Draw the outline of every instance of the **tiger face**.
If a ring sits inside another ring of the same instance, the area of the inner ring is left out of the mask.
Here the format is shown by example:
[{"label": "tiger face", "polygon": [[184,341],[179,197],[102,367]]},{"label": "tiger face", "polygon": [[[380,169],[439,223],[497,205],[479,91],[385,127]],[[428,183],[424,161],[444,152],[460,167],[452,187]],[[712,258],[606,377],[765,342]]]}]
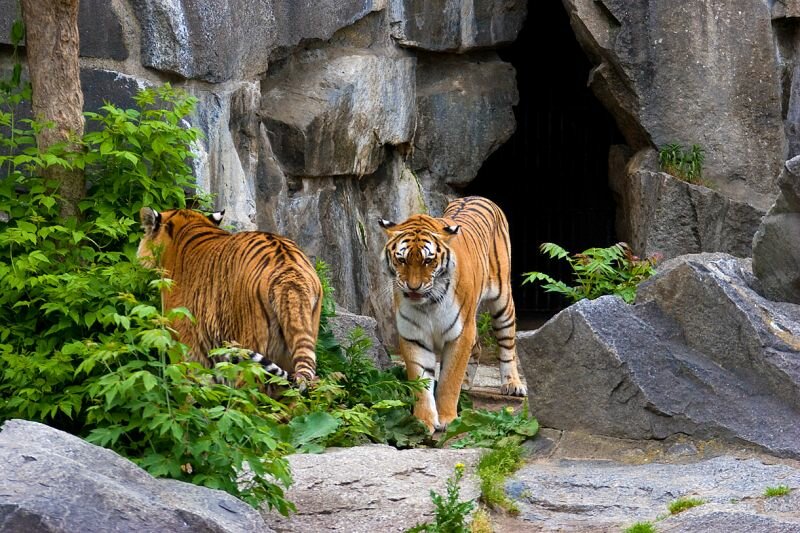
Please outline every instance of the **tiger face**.
[{"label": "tiger face", "polygon": [[389,238],[384,249],[385,266],[392,277],[395,290],[408,302],[415,305],[423,305],[427,303],[441,301],[449,285],[449,280],[455,264],[454,256],[447,244],[448,240],[459,232],[459,226],[428,226],[418,224],[418,219],[424,220],[424,215],[417,215],[399,226],[389,221],[381,219],[379,223],[385,230]]}]

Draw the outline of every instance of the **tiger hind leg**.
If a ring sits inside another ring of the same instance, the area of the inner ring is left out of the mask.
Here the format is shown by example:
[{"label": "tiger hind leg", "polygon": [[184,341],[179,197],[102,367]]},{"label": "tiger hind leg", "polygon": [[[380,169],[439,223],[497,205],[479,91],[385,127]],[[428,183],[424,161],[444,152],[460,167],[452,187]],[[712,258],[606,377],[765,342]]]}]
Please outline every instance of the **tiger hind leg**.
[{"label": "tiger hind leg", "polygon": [[474,384],[482,353],[482,348],[479,341],[474,343],[467,367],[467,369],[462,386],[462,390],[471,390]]},{"label": "tiger hind leg", "polygon": [[291,355],[291,363],[293,380],[295,384],[301,391],[305,391],[316,379],[316,355],[315,351],[321,311],[321,306],[318,298],[301,290],[282,290],[277,300],[276,312],[284,341]]},{"label": "tiger hind leg", "polygon": [[500,296],[490,307],[494,335],[497,341],[499,352],[501,385],[500,394],[514,396],[527,396],[527,389],[520,379],[517,366],[516,337],[516,319],[514,303],[511,294],[510,287]]}]

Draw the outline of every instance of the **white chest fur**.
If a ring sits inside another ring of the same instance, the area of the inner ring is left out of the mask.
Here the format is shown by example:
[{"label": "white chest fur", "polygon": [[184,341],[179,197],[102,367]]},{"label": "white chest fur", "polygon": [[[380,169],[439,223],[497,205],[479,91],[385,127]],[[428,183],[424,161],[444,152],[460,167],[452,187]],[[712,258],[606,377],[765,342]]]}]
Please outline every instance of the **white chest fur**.
[{"label": "white chest fur", "polygon": [[399,334],[406,339],[415,339],[425,346],[432,348],[434,352],[440,353],[445,344],[457,338],[462,333],[464,317],[460,316],[461,307],[456,304],[453,292],[451,288],[440,302],[423,305],[417,305],[404,299],[400,302],[397,315],[397,325]]}]

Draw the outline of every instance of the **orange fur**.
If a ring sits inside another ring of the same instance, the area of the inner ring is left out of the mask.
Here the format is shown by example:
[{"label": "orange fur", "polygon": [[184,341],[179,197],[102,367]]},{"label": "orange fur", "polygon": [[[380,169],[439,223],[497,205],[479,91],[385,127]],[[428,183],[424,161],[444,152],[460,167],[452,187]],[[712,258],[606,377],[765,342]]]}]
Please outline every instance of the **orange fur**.
[{"label": "orange fur", "polygon": [[209,367],[208,351],[229,342],[267,356],[284,369],[293,371],[297,383],[306,383],[315,378],[316,364],[315,350],[322,304],[322,288],[313,266],[293,241],[277,235],[261,232],[231,233],[221,229],[210,218],[186,208],[159,213],[144,207],[140,213],[145,235],[140,243],[138,255],[145,264],[155,267],[154,250],[167,277],[173,279],[173,286],[161,292],[165,308],[185,307],[195,316],[196,324],[182,318],[173,325],[180,340],[189,346],[191,358]]},{"label": "orange fur", "polygon": [[452,201],[441,219],[422,214],[414,215],[397,225],[387,221],[380,221],[389,237],[384,250],[385,265],[393,279],[394,306],[400,341],[399,347],[410,378],[423,377],[433,379],[435,361],[441,358],[441,370],[435,396],[432,386],[418,395],[414,413],[432,430],[444,428],[455,417],[458,398],[470,358],[476,351],[477,334],[476,315],[481,304],[487,307],[492,316],[493,329],[500,348],[502,394],[525,395],[526,391],[519,378],[516,363],[515,324],[516,320],[510,280],[510,245],[507,220],[498,206],[485,198],[469,197]]}]

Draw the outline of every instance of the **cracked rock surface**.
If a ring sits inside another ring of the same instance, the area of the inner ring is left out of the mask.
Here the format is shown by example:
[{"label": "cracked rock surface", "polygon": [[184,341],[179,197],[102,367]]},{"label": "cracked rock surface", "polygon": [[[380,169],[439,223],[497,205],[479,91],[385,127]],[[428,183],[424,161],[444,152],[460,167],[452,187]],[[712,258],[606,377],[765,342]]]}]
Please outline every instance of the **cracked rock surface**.
[{"label": "cracked rock surface", "polygon": [[283,532],[306,531],[343,531],[355,533],[400,532],[433,518],[433,506],[430,496],[431,489],[444,495],[446,480],[453,474],[456,463],[463,463],[467,472],[461,483],[460,500],[474,499],[479,496],[478,480],[472,473],[482,450],[426,449],[397,450],[387,445],[367,445],[345,449],[335,449],[322,454],[293,455],[288,457],[295,482],[287,492],[287,497],[297,505],[298,513],[287,519],[273,512],[263,512],[264,519],[274,530]]}]

